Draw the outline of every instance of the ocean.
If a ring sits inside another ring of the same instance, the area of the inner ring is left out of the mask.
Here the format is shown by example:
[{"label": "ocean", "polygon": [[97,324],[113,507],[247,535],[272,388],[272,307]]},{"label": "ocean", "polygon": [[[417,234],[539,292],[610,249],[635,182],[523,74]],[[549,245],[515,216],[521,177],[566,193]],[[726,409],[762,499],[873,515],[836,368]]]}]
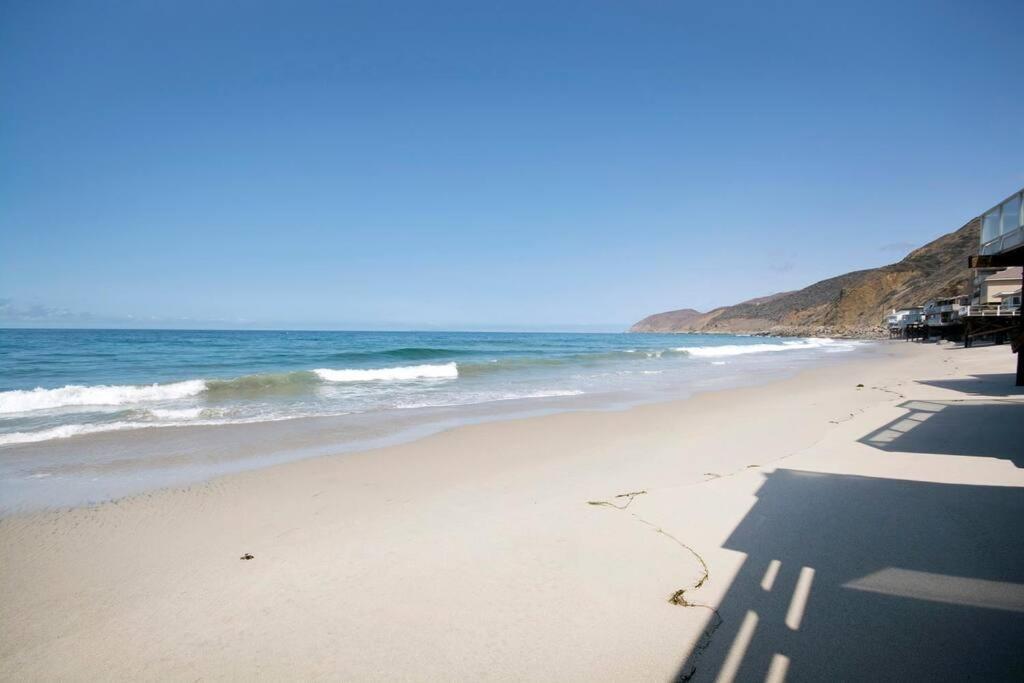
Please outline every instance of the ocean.
[{"label": "ocean", "polygon": [[793,372],[809,364],[827,361],[866,345],[858,341],[703,335],[434,332],[91,330],[8,330],[0,331],[0,508],[30,504],[38,488],[50,504],[99,500],[170,482],[176,483],[296,457],[391,443],[466,422],[571,409],[611,409],[652,401],[684,397],[698,391],[747,384]]}]

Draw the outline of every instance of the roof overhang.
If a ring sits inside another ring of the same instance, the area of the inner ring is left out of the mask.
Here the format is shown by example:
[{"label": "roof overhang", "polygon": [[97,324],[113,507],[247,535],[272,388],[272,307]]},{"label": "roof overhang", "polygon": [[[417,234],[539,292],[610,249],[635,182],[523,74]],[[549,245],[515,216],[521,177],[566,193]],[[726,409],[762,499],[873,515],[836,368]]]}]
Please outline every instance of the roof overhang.
[{"label": "roof overhang", "polygon": [[971,268],[982,268],[980,269],[993,268],[998,269],[1024,265],[1024,245],[1010,250],[991,254],[981,254],[969,256],[968,265]]}]

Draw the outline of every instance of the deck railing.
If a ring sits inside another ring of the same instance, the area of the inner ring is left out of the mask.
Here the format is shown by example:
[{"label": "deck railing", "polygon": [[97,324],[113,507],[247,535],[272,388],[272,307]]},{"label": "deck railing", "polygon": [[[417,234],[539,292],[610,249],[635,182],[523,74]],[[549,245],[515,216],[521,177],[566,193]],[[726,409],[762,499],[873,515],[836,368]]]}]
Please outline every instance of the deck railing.
[{"label": "deck railing", "polygon": [[960,317],[990,317],[1017,316],[1021,315],[1021,306],[1006,306],[995,304],[983,304],[979,305],[961,306],[959,313]]}]

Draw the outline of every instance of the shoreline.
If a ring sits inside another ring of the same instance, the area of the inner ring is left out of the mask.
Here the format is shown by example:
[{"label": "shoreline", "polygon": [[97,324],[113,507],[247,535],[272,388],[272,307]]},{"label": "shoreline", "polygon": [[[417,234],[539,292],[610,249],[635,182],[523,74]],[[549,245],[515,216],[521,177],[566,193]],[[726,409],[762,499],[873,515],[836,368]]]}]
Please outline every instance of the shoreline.
[{"label": "shoreline", "polygon": [[0,456],[6,457],[8,470],[0,479],[0,517],[35,511],[90,506],[167,488],[182,488],[222,477],[310,458],[338,456],[407,444],[460,427],[575,412],[598,413],[627,411],[641,406],[688,401],[703,394],[769,384],[815,369],[853,362],[869,362],[871,358],[888,353],[884,344],[873,344],[810,359],[779,358],[781,366],[744,367],[744,372],[702,377],[668,392],[663,388],[648,389],[647,395],[624,390],[547,396],[330,415],[314,415],[225,424],[148,425],[132,429],[107,430],[42,441],[0,446]]},{"label": "shoreline", "polygon": [[[1023,628],[1014,586],[1024,584],[1018,513],[1024,512],[1021,442],[1024,394],[1006,380],[1013,358],[1006,348],[963,349],[899,344],[876,356],[817,367],[778,381],[608,412],[579,411],[461,426],[400,445],[296,461],[86,507],[25,513],[0,518],[0,539],[7,551],[0,575],[1,678],[101,677],[185,678],[296,677],[432,680],[443,678],[669,679],[734,670],[755,677],[785,659],[793,676],[868,674],[896,677],[911,665],[997,676],[1024,666],[1012,647]],[[782,624],[807,581],[802,627],[776,632],[768,617]],[[988,607],[957,598],[958,577],[984,583]],[[770,559],[776,566],[780,608],[760,606]],[[953,501],[961,519],[982,519],[986,526],[952,524],[941,506]],[[945,601],[910,595],[909,584],[946,590]],[[839,632],[850,655],[822,649]],[[979,420],[948,421],[959,411],[976,411]],[[978,632],[989,652],[978,670]],[[843,614],[855,614],[864,628],[852,631]],[[844,519],[868,515],[870,523],[850,525]],[[970,618],[945,618],[970,606]],[[884,620],[907,627],[890,633]],[[915,532],[902,539],[901,524]]]}]

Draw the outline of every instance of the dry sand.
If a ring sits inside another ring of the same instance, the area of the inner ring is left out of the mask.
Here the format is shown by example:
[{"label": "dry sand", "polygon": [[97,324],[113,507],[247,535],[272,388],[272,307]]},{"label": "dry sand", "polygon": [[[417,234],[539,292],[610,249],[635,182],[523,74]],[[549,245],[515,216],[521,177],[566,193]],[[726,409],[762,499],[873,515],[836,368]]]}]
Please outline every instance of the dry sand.
[{"label": "dry sand", "polygon": [[50,679],[640,680],[891,679],[1020,679],[1024,672],[1024,393],[1011,385],[1014,358],[1007,347],[964,349],[895,343],[880,357],[814,370],[785,381],[616,412],[571,413],[462,427],[402,446],[297,462],[88,508],[14,516],[0,520],[0,677],[9,680]]}]

